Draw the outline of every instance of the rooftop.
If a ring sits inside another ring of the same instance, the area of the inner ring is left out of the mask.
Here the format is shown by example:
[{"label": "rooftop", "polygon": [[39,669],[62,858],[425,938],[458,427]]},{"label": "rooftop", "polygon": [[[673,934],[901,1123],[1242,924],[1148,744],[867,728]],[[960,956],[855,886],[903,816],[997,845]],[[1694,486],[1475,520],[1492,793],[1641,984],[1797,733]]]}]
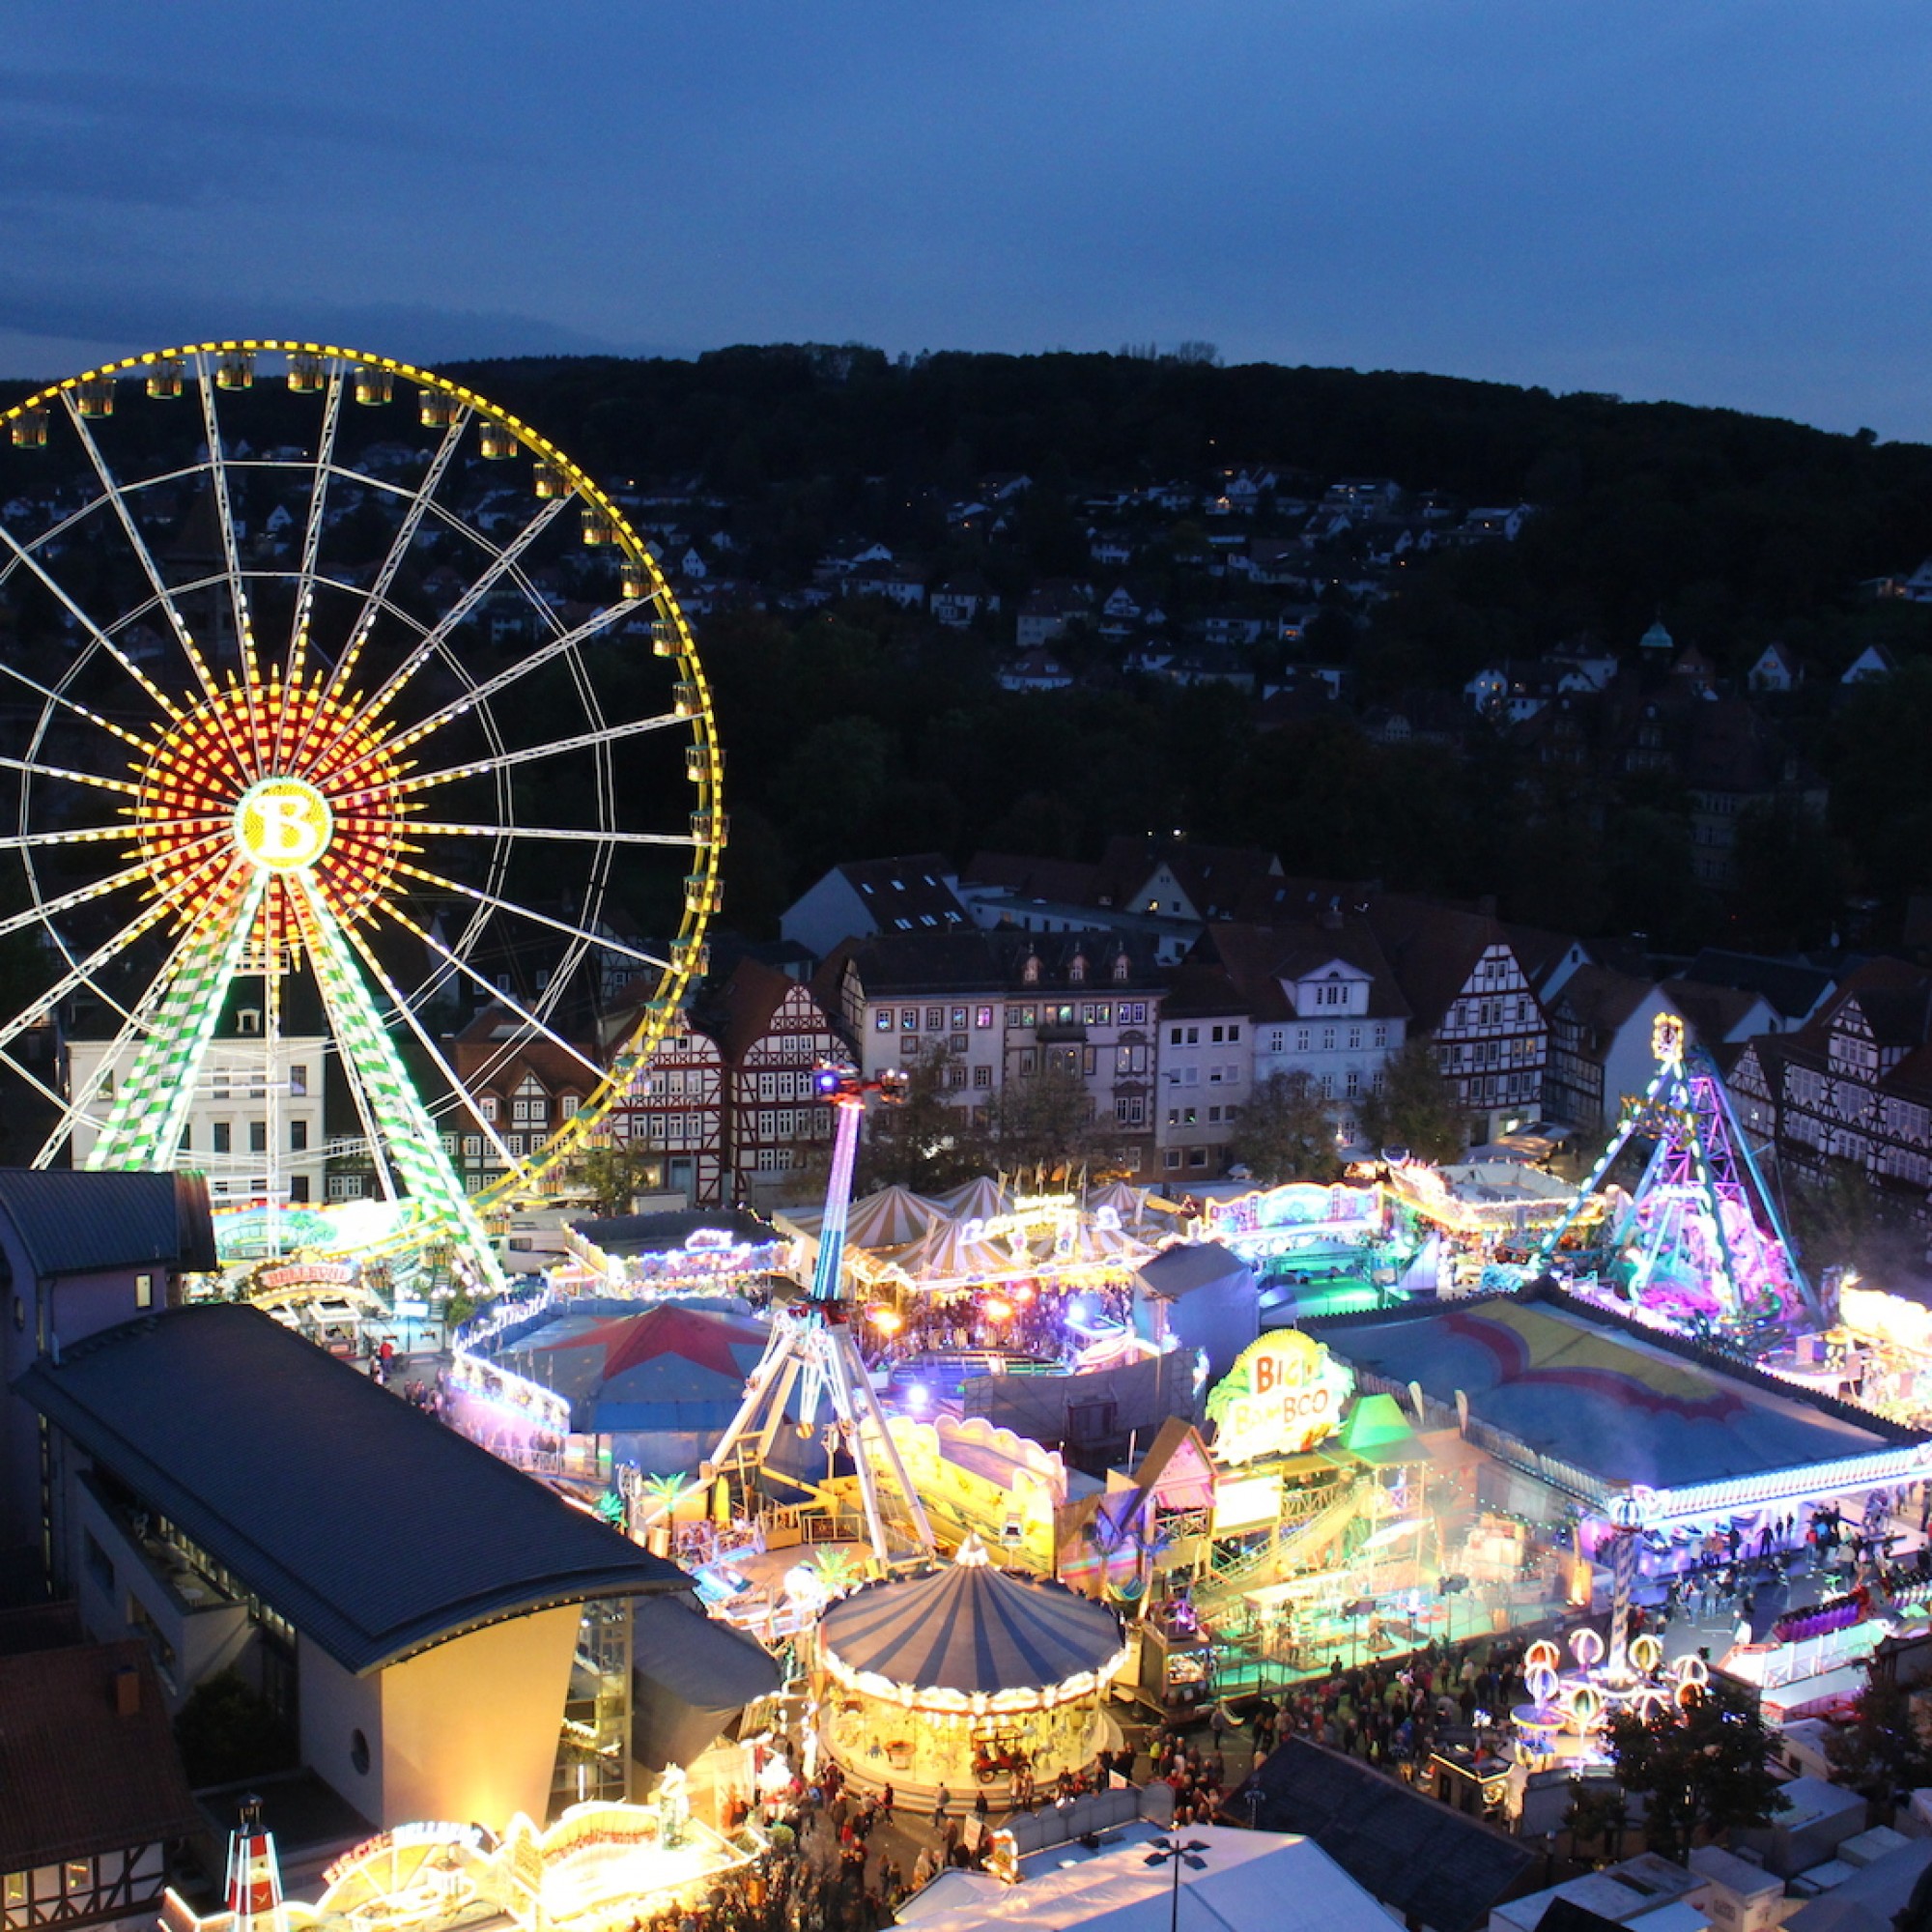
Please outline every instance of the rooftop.
[{"label": "rooftop", "polygon": [[110,1329],[31,1369],[15,1385],[19,1393],[345,1667],[363,1674],[484,1624],[549,1605],[687,1587],[683,1574],[249,1306],[216,1303],[175,1309]]}]

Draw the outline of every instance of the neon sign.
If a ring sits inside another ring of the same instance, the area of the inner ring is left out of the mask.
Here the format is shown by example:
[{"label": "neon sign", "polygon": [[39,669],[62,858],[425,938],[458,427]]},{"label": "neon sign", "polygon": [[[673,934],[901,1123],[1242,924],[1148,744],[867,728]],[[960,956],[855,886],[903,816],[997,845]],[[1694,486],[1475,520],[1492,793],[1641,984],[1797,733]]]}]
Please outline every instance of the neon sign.
[{"label": "neon sign", "polygon": [[1354,1372],[1332,1356],[1326,1348],[1299,1330],[1277,1330],[1262,1336],[1241,1352],[1227,1375],[1208,1394],[1206,1416],[1216,1425],[1214,1459],[1225,1463],[1241,1463],[1266,1454],[1300,1454],[1336,1432],[1343,1406],[1354,1389]]}]

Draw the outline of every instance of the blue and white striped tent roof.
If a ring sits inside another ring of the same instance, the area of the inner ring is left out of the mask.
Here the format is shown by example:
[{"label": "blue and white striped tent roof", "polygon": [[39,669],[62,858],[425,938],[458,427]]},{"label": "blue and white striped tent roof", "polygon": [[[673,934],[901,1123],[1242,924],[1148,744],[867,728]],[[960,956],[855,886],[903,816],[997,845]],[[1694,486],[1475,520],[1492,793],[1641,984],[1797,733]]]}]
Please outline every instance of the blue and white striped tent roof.
[{"label": "blue and white striped tent roof", "polygon": [[1055,1582],[1030,1582],[989,1566],[975,1542],[969,1542],[959,1562],[921,1578],[875,1583],[830,1606],[819,1623],[819,1645],[850,1672],[869,1672],[895,1685],[965,1693],[1047,1689],[1106,1666],[1120,1653],[1123,1639],[1114,1611]]}]

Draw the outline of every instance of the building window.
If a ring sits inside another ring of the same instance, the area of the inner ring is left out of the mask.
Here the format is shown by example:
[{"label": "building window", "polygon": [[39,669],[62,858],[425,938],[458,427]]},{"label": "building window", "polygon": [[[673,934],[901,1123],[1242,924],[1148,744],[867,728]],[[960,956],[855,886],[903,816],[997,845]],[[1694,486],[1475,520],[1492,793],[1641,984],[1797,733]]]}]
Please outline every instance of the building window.
[{"label": "building window", "polygon": [[975,1010],[975,1027],[982,1030],[991,1028],[994,1023],[994,1008],[988,1005],[980,1005]]},{"label": "building window", "polygon": [[1208,1164],[1208,1150],[1202,1146],[1188,1149],[1188,1165],[1190,1169],[1205,1169]]},{"label": "building window", "polygon": [[989,1089],[992,1085],[992,1067],[987,1065],[976,1065],[972,1070],[972,1084],[977,1089]]},{"label": "building window", "polygon": [[930,1007],[925,1009],[925,1030],[931,1032],[944,1031],[946,1015],[944,1008]]},{"label": "building window", "polygon": [[492,1094],[484,1094],[479,1098],[478,1107],[481,1120],[488,1123],[495,1124],[498,1120],[498,1102],[497,1096]]},{"label": "building window", "polygon": [[358,1727],[352,1731],[349,1755],[353,1768],[360,1775],[366,1775],[370,1769],[372,1761],[371,1749],[365,1733]]},{"label": "building window", "polygon": [[305,1151],[309,1145],[308,1131],[309,1123],[305,1119],[297,1118],[291,1121],[289,1130],[291,1151],[297,1152]]},{"label": "building window", "polygon": [[1131,972],[1129,957],[1123,952],[1117,955],[1113,967],[1113,979],[1116,983],[1124,983],[1129,980]]},{"label": "building window", "polygon": [[1037,955],[1029,955],[1023,966],[1022,977],[1023,983],[1033,985],[1037,983],[1040,977],[1041,966]]},{"label": "building window", "polygon": [[216,1153],[226,1153],[232,1151],[232,1122],[225,1121],[217,1121],[212,1123],[212,1151]]},{"label": "building window", "polygon": [[268,1127],[266,1120],[257,1119],[249,1121],[248,1133],[248,1145],[250,1152],[266,1152],[268,1149]]},{"label": "building window", "polygon": [[950,1029],[954,1032],[962,1031],[968,1027],[968,1008],[964,1006],[955,1006],[951,1009],[950,1017]]},{"label": "building window", "polygon": [[894,1009],[888,1008],[880,1008],[874,1012],[873,1027],[875,1031],[883,1033],[891,1032],[894,1028],[895,1018]]},{"label": "building window", "polygon": [[1031,1076],[1036,1072],[1037,1059],[1036,1049],[1024,1048],[1018,1053],[1018,1073],[1022,1076]]},{"label": "building window", "polygon": [[905,1008],[900,1010],[899,1024],[901,1033],[918,1031],[920,1010],[916,1008]]},{"label": "building window", "polygon": [[1310,1050],[1311,1040],[1311,1030],[1307,1028],[1298,1028],[1295,1034],[1295,1053],[1305,1053]]},{"label": "building window", "polygon": [[1087,977],[1087,962],[1084,955],[1076,953],[1068,968],[1068,981],[1072,984],[1083,984]]}]

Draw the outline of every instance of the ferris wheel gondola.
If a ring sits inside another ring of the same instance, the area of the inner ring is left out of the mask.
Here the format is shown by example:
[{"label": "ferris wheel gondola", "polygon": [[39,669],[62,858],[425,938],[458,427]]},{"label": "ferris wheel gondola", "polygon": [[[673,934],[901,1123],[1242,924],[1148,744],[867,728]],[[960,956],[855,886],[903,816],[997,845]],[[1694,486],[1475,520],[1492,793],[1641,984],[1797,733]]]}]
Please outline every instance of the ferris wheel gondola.
[{"label": "ferris wheel gondola", "polygon": [[[0,1020],[0,1062],[50,1109],[36,1164],[208,1168],[219,1196],[287,1203],[287,1152],[274,1130],[279,1047],[297,987],[321,1015],[377,1195],[396,1205],[389,1240],[449,1243],[496,1278],[481,1217],[498,1203],[540,1195],[634,1081],[703,960],[703,931],[719,898],[722,757],[706,682],[683,613],[617,503],[539,432],[468,387],[409,364],[324,344],[255,340],[204,343],[130,358],[51,386],[3,414],[0,613],[14,628],[0,668],[11,695],[0,767],[17,783],[17,809],[0,841],[19,886],[0,916],[0,941],[39,936],[7,977],[36,980]],[[259,986],[262,1120],[241,1150],[183,1146],[212,1040],[240,981]],[[578,1101],[567,1119],[504,1119],[480,1094],[535,1044],[565,1069]],[[22,1042],[85,1006],[103,1037],[68,1079]],[[454,1051],[451,1026],[480,1012],[496,1018],[481,1045]],[[463,1144],[488,1145],[495,1179],[461,1171]],[[652,944],[620,915],[619,900],[670,936]]]}]

